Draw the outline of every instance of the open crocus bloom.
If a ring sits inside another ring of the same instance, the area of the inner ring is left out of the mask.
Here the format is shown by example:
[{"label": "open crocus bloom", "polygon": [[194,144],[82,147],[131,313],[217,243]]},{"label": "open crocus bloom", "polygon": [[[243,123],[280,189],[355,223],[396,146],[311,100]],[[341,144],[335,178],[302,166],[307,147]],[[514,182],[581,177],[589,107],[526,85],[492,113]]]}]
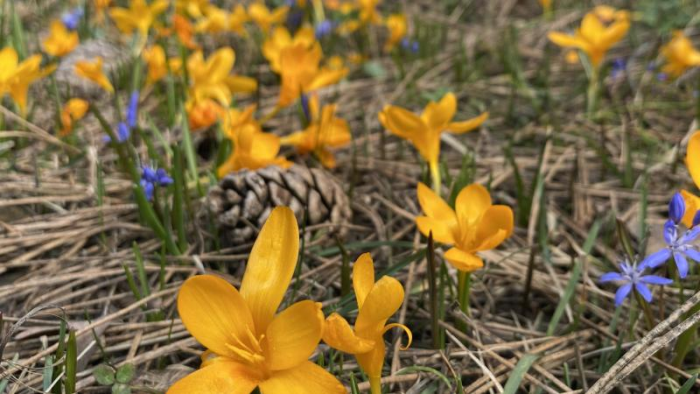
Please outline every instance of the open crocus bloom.
[{"label": "open crocus bloom", "polygon": [[59,132],[59,136],[67,136],[73,129],[73,122],[82,119],[85,115],[89,107],[89,103],[83,99],[77,98],[72,98],[66,102],[61,112],[60,117],[62,128]]},{"label": "open crocus bloom", "polygon": [[700,52],[694,48],[692,42],[686,37],[682,31],[674,32],[672,40],[661,48],[661,53],[666,62],[661,71],[676,78],[682,75],[688,68],[700,66]]},{"label": "open crocus bloom", "polygon": [[452,121],[456,112],[456,98],[450,91],[438,102],[430,102],[425,108],[423,113],[419,116],[403,108],[391,105],[386,106],[379,114],[379,119],[383,126],[395,135],[408,140],[414,145],[421,155],[429,164],[434,178],[439,170],[438,165],[440,150],[440,134],[446,131],[458,134],[468,132],[475,129],[488,119],[488,111],[467,121],[457,122]]},{"label": "open crocus bloom", "polygon": [[252,116],[255,107],[250,107],[240,113],[234,110],[225,115],[222,122],[224,133],[232,142],[233,150],[230,156],[217,170],[218,176],[222,177],[229,173],[243,169],[253,170],[274,165],[287,169],[292,163],[283,158],[278,156],[280,148],[280,138],[272,133],[263,132],[259,124]]},{"label": "open crocus bloom", "polygon": [[302,27],[297,31],[293,37],[285,27],[279,26],[274,29],[270,35],[265,41],[262,46],[262,53],[268,61],[272,70],[277,73],[281,73],[280,58],[283,49],[296,45],[301,45],[305,47],[310,48],[315,45],[319,45],[315,38],[313,28],[308,26]]},{"label": "open crocus bloom", "polygon": [[215,99],[225,106],[229,105],[233,93],[248,93],[257,90],[257,83],[254,79],[240,76],[230,75],[232,69],[235,61],[235,54],[232,48],[225,47],[220,49],[215,52],[205,61],[201,51],[196,52],[187,59],[187,70],[191,82],[190,93],[190,97],[198,102],[210,98]]},{"label": "open crocus bloom", "polygon": [[43,41],[42,45],[45,52],[53,56],[61,57],[66,55],[75,49],[79,42],[79,37],[77,31],[69,31],[60,20],[53,20],[50,26],[50,35]]},{"label": "open crocus bloom", "polygon": [[611,16],[613,22],[606,26],[600,15],[601,11],[597,10],[594,12],[587,13],[582,20],[580,29],[577,30],[573,36],[557,32],[551,32],[547,35],[551,41],[557,45],[564,47],[576,48],[586,53],[594,67],[599,66],[603,59],[606,52],[626,35],[630,25],[627,12],[619,11]]},{"label": "open crocus bloom", "polygon": [[0,51],[0,98],[8,93],[19,107],[22,114],[26,113],[27,101],[27,93],[30,85],[37,80],[46,76],[55,70],[56,66],[54,65],[44,68],[40,67],[42,59],[41,55],[33,55],[20,62],[17,53],[13,48],[8,46],[4,48]]},{"label": "open crocus bloom", "polygon": [[277,310],[289,285],[296,265],[299,243],[298,225],[292,211],[286,207],[277,207],[271,213],[254,244],[239,291],[223,279],[210,275],[195,276],[185,281],[178,295],[178,311],[187,330],[207,349],[200,369],[177,382],[168,390],[168,394],[246,394],[258,387],[263,394],[302,393],[346,393],[345,388],[335,377],[308,359],[317,347],[323,332],[323,315],[320,304],[308,300],[297,302],[278,314]]},{"label": "open crocus bloom", "polygon": [[386,41],[384,47],[384,51],[389,51],[393,49],[395,45],[401,41],[406,35],[408,26],[407,23],[407,17],[403,14],[393,14],[386,18],[385,24],[389,31],[389,36]]},{"label": "open crocus bloom", "polygon": [[495,248],[511,235],[513,230],[513,213],[510,207],[502,205],[493,205],[488,191],[482,186],[478,184],[469,185],[460,191],[455,202],[455,210],[450,209],[449,205],[424,184],[418,183],[418,198],[421,207],[426,216],[420,216],[416,218],[416,223],[421,233],[427,236],[432,232],[433,237],[436,241],[454,246],[444,254],[445,259],[461,272],[471,272],[483,267],[483,260],[475,253]]},{"label": "open crocus bloom", "polygon": [[119,30],[125,34],[131,34],[136,30],[140,35],[140,45],[142,48],[147,39],[149,30],[158,16],[168,8],[168,1],[164,0],[154,0],[151,4],[147,4],[144,0],[131,0],[129,8],[114,7],[110,9],[110,15]]},{"label": "open crocus bloom", "polygon": [[142,53],[142,57],[146,63],[148,70],[146,80],[146,86],[150,85],[162,79],[170,73],[175,74],[180,72],[182,61],[178,58],[174,58],[168,59],[162,46],[156,45],[145,49]]},{"label": "open crocus bloom", "polygon": [[[700,188],[700,130],[697,130],[691,137],[688,143],[686,158],[686,166],[697,188]],[[684,200],[686,208],[682,219],[682,223],[689,228],[693,227],[693,220],[697,211],[700,210],[700,197],[697,196],[685,190],[680,190]]]},{"label": "open crocus bloom", "polygon": [[346,353],[354,354],[360,366],[370,380],[371,389],[373,394],[381,394],[381,375],[386,349],[382,335],[389,330],[396,327],[402,328],[408,334],[408,343],[404,350],[410,346],[412,339],[412,333],[406,326],[396,323],[386,324],[387,320],[399,309],[404,299],[404,291],[402,285],[394,278],[385,276],[375,282],[374,266],[370,253],[365,253],[358,258],[353,267],[353,284],[359,310],[354,329],[349,324],[343,317],[336,313],[331,314],[327,319],[323,335],[323,339],[329,346]]},{"label": "open crocus bloom", "polygon": [[284,6],[278,7],[271,11],[261,0],[248,5],[248,15],[259,28],[264,32],[268,32],[271,27],[282,23],[286,20],[287,14],[289,10],[289,6]]},{"label": "open crocus bloom", "polygon": [[336,164],[333,154],[328,148],[340,147],[349,143],[351,139],[351,135],[346,121],[335,116],[337,105],[328,105],[324,106],[319,117],[318,98],[314,94],[309,101],[309,110],[311,118],[311,122],[305,130],[296,132],[281,138],[281,144],[295,146],[300,154],[306,154],[312,152],[326,168],[334,168]]},{"label": "open crocus bloom", "polygon": [[113,86],[103,71],[103,59],[99,56],[94,58],[92,62],[88,61],[80,61],[76,62],[74,68],[76,74],[97,84],[106,91],[110,93],[114,93],[114,89]]}]

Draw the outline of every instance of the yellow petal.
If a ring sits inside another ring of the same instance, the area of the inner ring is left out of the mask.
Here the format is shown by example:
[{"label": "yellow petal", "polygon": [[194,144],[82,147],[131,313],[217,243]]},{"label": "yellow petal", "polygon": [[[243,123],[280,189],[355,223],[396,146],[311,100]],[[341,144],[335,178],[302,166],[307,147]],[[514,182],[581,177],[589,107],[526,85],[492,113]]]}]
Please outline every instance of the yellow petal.
[{"label": "yellow petal", "polygon": [[602,44],[606,49],[611,47],[624,38],[631,24],[626,20],[621,20],[614,23],[607,28],[604,32],[601,38]]},{"label": "yellow petal", "polygon": [[401,328],[407,336],[408,338],[408,343],[400,348],[402,350],[406,350],[411,346],[413,337],[412,335],[412,331],[406,326],[402,324],[398,323],[393,323],[386,325],[383,330],[382,335],[388,331],[394,328]]},{"label": "yellow petal", "polygon": [[347,393],[344,386],[331,374],[321,367],[309,361],[305,361],[295,368],[279,371],[274,371],[270,378],[260,383],[259,387],[262,394],[309,394],[313,393],[334,394],[343,394]]},{"label": "yellow petal", "polygon": [[168,389],[167,394],[248,394],[253,391],[258,384],[258,380],[256,372],[240,364],[224,360],[217,360],[187,376],[178,381]]},{"label": "yellow petal", "polygon": [[484,212],[491,206],[491,198],[486,188],[478,184],[471,184],[460,191],[455,202],[455,207],[460,228],[466,228],[477,223],[477,220],[479,220]]},{"label": "yellow petal", "polygon": [[355,330],[358,336],[369,339],[373,339],[380,335],[387,319],[393,315],[400,307],[404,299],[404,291],[402,286],[395,278],[384,276],[376,282],[359,311],[355,326]]},{"label": "yellow petal", "polygon": [[512,234],[513,228],[513,213],[510,207],[503,205],[496,205],[490,207],[485,211],[477,229],[476,237],[478,246],[476,250],[488,250],[496,247]]},{"label": "yellow petal", "polygon": [[276,207],[271,213],[253,246],[242,282],[240,291],[252,314],[257,332],[264,332],[267,328],[280,304],[288,287],[297,263],[299,246],[299,237],[297,221],[291,209],[284,207]]},{"label": "yellow petal", "polygon": [[362,253],[355,262],[353,268],[353,285],[359,309],[360,307],[361,309],[367,296],[374,286],[375,282],[374,265],[370,253]]},{"label": "yellow petal", "polygon": [[377,379],[381,378],[382,367],[384,363],[386,348],[384,341],[380,333],[377,337],[374,348],[367,353],[357,354],[355,356],[361,368],[370,379]]},{"label": "yellow petal", "polygon": [[238,343],[238,341],[248,337],[247,330],[255,332],[252,317],[244,300],[236,289],[223,279],[212,275],[202,275],[189,278],[182,286],[179,292],[177,303],[180,316],[187,330],[205,347],[222,356],[235,356],[226,345]]},{"label": "yellow petal", "polygon": [[700,132],[696,131],[691,137],[688,143],[687,149],[686,160],[686,165],[691,176],[693,180],[696,185],[696,187],[700,188]]},{"label": "yellow petal", "polygon": [[379,118],[381,123],[391,132],[400,137],[408,139],[413,139],[417,134],[426,133],[428,128],[424,121],[420,117],[405,109],[394,106],[386,106],[380,114]]},{"label": "yellow petal", "polygon": [[305,92],[309,92],[327,86],[332,85],[338,82],[347,75],[348,71],[346,68],[335,70],[324,68],[317,73],[309,84],[309,85],[304,88]]},{"label": "yellow petal", "polygon": [[357,336],[346,320],[337,313],[332,313],[326,320],[323,335],[323,341],[331,347],[342,352],[352,354],[359,354],[369,352],[374,348],[375,342],[361,337]]},{"label": "yellow petal", "polygon": [[449,123],[447,127],[451,133],[459,134],[471,131],[477,128],[487,120],[489,116],[489,112],[486,112],[474,118],[470,119],[466,121]]},{"label": "yellow petal", "polygon": [[685,226],[689,228],[692,227],[693,220],[696,213],[700,208],[700,197],[697,196],[685,190],[681,190],[681,194],[685,201],[686,209],[682,221]]},{"label": "yellow petal", "polygon": [[445,259],[455,268],[460,271],[467,272],[471,272],[483,268],[483,260],[479,257],[472,253],[469,253],[454,247],[447,251],[444,255]]},{"label": "yellow petal", "polygon": [[427,237],[432,231],[433,239],[434,241],[451,245],[455,243],[453,232],[453,228],[457,222],[452,222],[442,221],[425,216],[420,216],[415,219],[417,227],[422,234]]},{"label": "yellow petal", "polygon": [[602,41],[605,28],[598,17],[593,13],[587,13],[584,17],[581,22],[581,26],[580,33],[586,40],[594,46],[598,46]]},{"label": "yellow petal", "polygon": [[226,79],[226,83],[232,93],[251,93],[257,91],[257,81],[253,78],[242,76],[231,76]]},{"label": "yellow petal", "polygon": [[443,96],[443,97],[438,103],[431,102],[427,105],[422,115],[423,120],[428,124],[431,129],[439,130],[443,130],[452,119],[454,117],[456,110],[456,99],[453,93],[449,92]]},{"label": "yellow petal", "polygon": [[582,49],[587,48],[587,44],[580,38],[558,32],[549,32],[548,35],[549,40],[555,44],[562,47],[572,47]]},{"label": "yellow petal", "polygon": [[436,220],[445,222],[452,226],[456,221],[455,213],[444,200],[439,197],[435,192],[423,183],[418,183],[417,192],[417,196],[422,210],[427,216]]},{"label": "yellow petal", "polygon": [[317,347],[322,335],[324,319],[320,304],[308,300],[298,302],[286,309],[274,318],[267,329],[266,334],[267,341],[265,346],[266,360],[268,366],[272,371],[292,368],[307,360]]},{"label": "yellow petal", "polygon": [[231,70],[235,61],[235,54],[232,48],[226,47],[218,50],[213,54],[210,57],[207,62],[207,77],[211,80],[223,80],[227,77]]}]

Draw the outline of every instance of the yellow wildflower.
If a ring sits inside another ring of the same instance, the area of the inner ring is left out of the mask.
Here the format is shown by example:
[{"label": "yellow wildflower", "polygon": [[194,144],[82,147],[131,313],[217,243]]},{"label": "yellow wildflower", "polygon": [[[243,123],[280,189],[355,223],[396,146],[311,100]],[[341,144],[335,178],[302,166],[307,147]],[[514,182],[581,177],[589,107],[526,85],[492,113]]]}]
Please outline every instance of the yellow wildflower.
[{"label": "yellow wildflower", "polygon": [[50,29],[50,34],[43,42],[43,48],[46,53],[53,56],[61,57],[66,55],[75,49],[79,42],[78,32],[73,31],[69,31],[60,20],[55,20],[51,22]]},{"label": "yellow wildflower", "polygon": [[700,66],[700,52],[695,49],[691,41],[686,37],[682,31],[675,31],[672,40],[661,48],[661,53],[666,62],[661,71],[671,76],[676,78],[680,76],[689,68]]},{"label": "yellow wildflower", "polygon": [[333,154],[328,148],[334,148],[343,146],[350,142],[351,136],[346,120],[334,116],[336,111],[337,105],[330,105],[324,106],[319,117],[319,110],[318,97],[315,95],[310,98],[308,107],[311,119],[309,125],[305,130],[296,132],[281,139],[281,144],[295,146],[297,150],[300,154],[307,154],[312,152],[326,168],[334,168],[336,164]]},{"label": "yellow wildflower", "polygon": [[242,36],[246,36],[245,26],[243,25],[250,19],[245,9],[242,4],[237,4],[229,15],[229,30]]},{"label": "yellow wildflower", "polygon": [[59,132],[59,136],[67,136],[73,129],[73,122],[82,119],[85,115],[89,107],[89,103],[82,99],[76,98],[72,98],[65,103],[60,116],[62,128]]},{"label": "yellow wildflower", "polygon": [[197,49],[198,46],[193,37],[194,33],[194,28],[190,22],[187,18],[177,14],[173,16],[173,27],[179,40],[182,44],[184,46],[189,49]]},{"label": "yellow wildflower", "polygon": [[408,140],[413,144],[423,158],[428,162],[436,189],[439,185],[439,172],[440,134],[446,131],[457,134],[468,132],[478,127],[488,119],[489,114],[486,112],[470,120],[459,122],[452,121],[456,111],[456,98],[450,91],[438,102],[430,102],[425,108],[423,113],[419,116],[405,109],[390,105],[386,106],[379,114],[379,119],[383,126],[395,135]]},{"label": "yellow wildflower", "polygon": [[229,105],[233,93],[248,93],[257,90],[257,83],[254,79],[230,74],[235,62],[235,52],[229,47],[219,49],[215,52],[205,61],[201,51],[196,52],[190,56],[187,62],[187,69],[191,84],[190,91],[190,97],[196,101],[203,100],[209,98],[215,99],[225,106]]},{"label": "yellow wildflower", "polygon": [[248,6],[248,14],[251,20],[264,32],[268,32],[270,28],[276,25],[282,24],[286,19],[289,8],[288,6],[279,7],[271,11],[267,8],[263,2],[254,2]]},{"label": "yellow wildflower", "polygon": [[168,8],[168,0],[155,0],[149,5],[143,0],[131,0],[129,8],[114,7],[110,9],[110,15],[116,24],[119,30],[126,34],[132,34],[135,29],[139,32],[142,45],[144,44],[148,36],[148,31],[158,16]]},{"label": "yellow wildflower", "polygon": [[360,12],[359,14],[359,18],[362,23],[379,23],[381,20],[381,18],[378,11],[378,7],[382,0],[357,0],[357,6]]},{"label": "yellow wildflower", "polygon": [[33,55],[19,63],[17,52],[11,47],[5,47],[0,53],[0,98],[8,93],[18,106],[22,114],[25,114],[27,103],[27,93],[29,86],[35,81],[42,78],[55,70],[55,65],[47,67],[43,69],[40,66],[42,60],[41,55]]},{"label": "yellow wildflower", "polygon": [[176,12],[182,15],[187,15],[194,18],[199,18],[203,16],[205,10],[210,4],[210,0],[176,0],[175,5]]},{"label": "yellow wildflower", "polygon": [[189,125],[190,131],[195,131],[207,128],[214,124],[225,112],[224,108],[217,102],[211,99],[206,99],[196,103],[189,100],[186,104],[185,107],[188,114]]},{"label": "yellow wildflower", "polygon": [[374,264],[369,253],[365,253],[358,258],[353,267],[353,284],[358,306],[358,315],[353,329],[343,317],[336,313],[331,314],[327,319],[323,333],[323,339],[329,346],[346,353],[354,354],[358,363],[369,379],[372,394],[381,394],[381,374],[385,356],[386,348],[383,338],[384,333],[393,328],[402,328],[408,336],[408,345],[401,350],[405,350],[410,346],[412,339],[412,334],[409,328],[402,324],[396,323],[386,324],[387,320],[399,309],[404,300],[404,290],[400,282],[390,276],[384,276],[375,282]]},{"label": "yellow wildflower", "polygon": [[263,132],[258,122],[252,118],[252,112],[250,108],[240,115],[231,114],[229,119],[224,121],[224,132],[232,142],[233,150],[227,161],[218,168],[218,176],[222,177],[229,173],[243,169],[254,170],[274,165],[284,168],[291,166],[291,162],[277,156],[280,148],[280,138],[273,134]]},{"label": "yellow wildflower", "polygon": [[93,62],[85,61],[79,61],[75,63],[75,73],[79,76],[87,79],[97,84],[109,93],[113,93],[114,89],[111,83],[103,71],[103,59],[100,57],[95,57]]},{"label": "yellow wildflower", "polygon": [[400,42],[406,35],[408,26],[406,16],[402,14],[392,14],[387,18],[385,23],[390,33],[388,38],[384,46],[384,51],[388,52],[394,48],[396,44]]},{"label": "yellow wildflower", "polygon": [[309,300],[301,301],[276,314],[291,280],[296,266],[299,246],[298,226],[292,211],[286,207],[277,207],[271,212],[252,249],[239,291],[225,280],[212,275],[201,275],[190,278],[183,284],[178,295],[177,307],[184,326],[207,350],[202,356],[203,361],[200,369],[177,382],[168,390],[167,394],[181,394],[250,393],[257,387],[264,393],[302,392],[335,394],[346,393],[345,388],[334,376],[308,359],[315,350],[322,336],[324,322],[320,304]]},{"label": "yellow wildflower", "polygon": [[609,49],[625,37],[630,25],[629,19],[622,14],[607,26],[601,21],[601,18],[594,13],[589,13],[584,16],[580,27],[573,36],[557,32],[551,32],[547,35],[551,41],[556,44],[563,47],[577,48],[587,54],[593,66],[598,67]]},{"label": "yellow wildflower", "polygon": [[281,54],[284,49],[296,45],[300,45],[309,48],[315,45],[319,45],[316,40],[314,34],[314,30],[308,26],[303,27],[298,30],[293,37],[286,28],[281,26],[275,28],[268,38],[264,42],[262,46],[262,53],[270,64],[271,69],[277,73],[281,73],[280,60]]},{"label": "yellow wildflower", "polygon": [[491,198],[487,189],[478,184],[469,185],[460,191],[455,202],[455,210],[450,209],[449,205],[424,184],[418,183],[418,199],[421,207],[426,216],[420,216],[416,218],[416,223],[420,232],[426,236],[432,232],[433,239],[444,244],[453,245],[444,255],[445,259],[457,269],[462,272],[471,272],[483,267],[483,261],[476,252],[493,249],[499,245],[513,233],[513,213],[510,207],[503,205],[492,205]]},{"label": "yellow wildflower", "polygon": [[168,68],[173,75],[179,73],[182,61],[179,58],[167,59],[164,49],[159,45],[154,45],[153,47],[147,48],[143,51],[142,56],[147,66],[147,70],[146,85],[150,85],[164,78],[168,73]]},{"label": "yellow wildflower", "polygon": [[[696,130],[689,140],[685,159],[687,168],[697,188],[700,188],[700,130]],[[682,190],[681,193],[685,201],[686,207],[685,213],[682,221],[688,228],[692,227],[693,220],[696,213],[700,208],[700,198],[686,190]]]},{"label": "yellow wildflower", "polygon": [[104,10],[108,7],[109,7],[112,1],[113,0],[94,0],[93,2],[94,4],[95,12],[97,16],[97,21],[101,23],[104,19]]}]

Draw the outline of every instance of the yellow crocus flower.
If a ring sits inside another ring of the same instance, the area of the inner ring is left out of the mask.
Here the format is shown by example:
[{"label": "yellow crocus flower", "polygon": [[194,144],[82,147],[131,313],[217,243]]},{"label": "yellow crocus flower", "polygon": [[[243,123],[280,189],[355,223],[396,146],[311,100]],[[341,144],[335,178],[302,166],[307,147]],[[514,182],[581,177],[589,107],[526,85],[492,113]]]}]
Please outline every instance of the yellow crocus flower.
[{"label": "yellow crocus flower", "polygon": [[351,136],[346,120],[334,116],[336,111],[337,105],[328,105],[324,106],[319,117],[319,109],[318,98],[314,94],[309,101],[309,110],[311,119],[308,126],[305,130],[296,132],[282,138],[280,144],[294,146],[300,154],[304,154],[313,153],[326,168],[334,168],[336,164],[335,158],[333,154],[328,148],[334,148],[344,146],[350,142]]},{"label": "yellow crocus flower", "polygon": [[173,74],[179,74],[181,67],[181,59],[177,58],[167,59],[164,49],[159,45],[154,45],[153,47],[147,48],[142,52],[142,57],[147,66],[146,86],[147,86],[159,81],[168,74],[168,70]]},{"label": "yellow crocus flower", "polygon": [[11,47],[4,47],[0,53],[0,98],[8,93],[19,107],[21,113],[25,114],[27,103],[27,92],[29,87],[33,82],[46,76],[55,70],[56,66],[52,65],[42,69],[40,66],[42,58],[41,55],[33,55],[19,63],[17,52]]},{"label": "yellow crocus flower", "polygon": [[229,119],[224,120],[223,130],[232,143],[234,149],[228,159],[218,168],[217,173],[220,178],[229,173],[245,169],[254,170],[274,165],[287,169],[292,163],[282,157],[278,157],[280,146],[280,138],[273,134],[263,132],[258,122],[252,116],[253,108],[249,108],[241,114],[229,113]]},{"label": "yellow crocus flower", "polygon": [[288,6],[281,6],[271,11],[263,2],[254,2],[248,6],[248,15],[253,22],[264,32],[268,32],[270,28],[276,25],[282,24],[286,19],[289,8]]},{"label": "yellow crocus flower", "polygon": [[356,0],[356,5],[359,10],[359,18],[362,23],[379,23],[381,20],[381,18],[378,11],[378,7],[382,0]]},{"label": "yellow crocus flower", "polygon": [[175,5],[176,12],[180,14],[185,14],[191,17],[196,18],[202,17],[206,8],[210,5],[210,0],[176,0]]},{"label": "yellow crocus flower", "polygon": [[317,43],[309,48],[303,44],[298,44],[286,47],[280,52],[279,64],[281,76],[281,82],[280,95],[278,103],[278,107],[285,107],[291,104],[299,97],[301,93],[307,93],[326,86],[336,83],[346,75],[348,71],[347,68],[335,69],[320,66],[322,55],[321,47]]},{"label": "yellow crocus flower", "polygon": [[202,357],[203,361],[200,369],[177,382],[168,390],[166,394],[215,394],[250,393],[257,387],[264,393],[316,393],[335,394],[346,393],[344,386],[323,368],[308,360],[317,347],[322,335],[324,324],[321,304],[308,300],[297,302],[276,314],[291,281],[297,262],[299,243],[298,224],[290,208],[276,206],[263,226],[250,254],[245,273],[241,282],[240,291],[223,279],[213,275],[200,275],[189,278],[182,286],[178,294],[177,307],[184,326],[207,350]]},{"label": "yellow crocus flower", "polygon": [[389,31],[389,36],[384,46],[384,51],[388,52],[394,48],[396,44],[400,42],[406,35],[408,27],[407,23],[407,19],[405,15],[401,14],[392,14],[386,19],[385,24]]},{"label": "yellow crocus flower", "polygon": [[440,134],[446,131],[452,133],[459,134],[471,131],[475,129],[488,119],[488,111],[467,121],[457,122],[452,121],[456,111],[456,96],[451,92],[446,94],[439,102],[430,102],[425,108],[423,113],[419,116],[403,108],[387,104],[379,114],[379,119],[383,126],[394,134],[411,142],[429,165],[433,179],[434,187],[438,190],[440,177],[439,170]]},{"label": "yellow crocus flower", "polygon": [[242,36],[247,36],[244,24],[250,19],[245,9],[242,4],[237,4],[229,15],[229,30]]},{"label": "yellow crocus flower", "polygon": [[418,199],[425,216],[416,217],[416,224],[421,233],[427,236],[432,232],[433,239],[444,244],[453,245],[444,255],[445,259],[457,269],[462,272],[470,272],[483,268],[483,261],[476,252],[493,249],[499,245],[513,233],[513,213],[510,207],[503,205],[493,205],[488,191],[482,186],[478,184],[469,185],[460,191],[455,202],[455,210],[424,184],[419,183],[417,191]]},{"label": "yellow crocus flower", "polygon": [[124,33],[130,35],[135,29],[139,32],[142,45],[144,44],[148,36],[148,32],[158,16],[166,10],[168,6],[168,0],[154,0],[151,4],[147,4],[144,0],[131,0],[128,8],[114,7],[110,9],[109,14],[116,24],[118,29]]},{"label": "yellow crocus flower", "polygon": [[613,16],[613,22],[606,26],[599,15],[592,12],[585,15],[581,23],[581,27],[576,32],[573,36],[558,32],[550,32],[547,37],[557,45],[570,48],[576,48],[586,53],[594,67],[598,67],[601,63],[607,51],[617,43],[624,38],[630,26],[628,14],[620,14],[617,18]]},{"label": "yellow crocus flower", "polygon": [[60,20],[55,20],[51,22],[50,29],[50,35],[43,41],[42,45],[45,52],[50,55],[58,57],[61,57],[66,55],[75,49],[79,42],[78,32],[73,31],[69,31]]},{"label": "yellow crocus flower", "polygon": [[551,12],[552,0],[538,0],[543,9],[545,13],[547,13]]},{"label": "yellow crocus flower", "polygon": [[272,70],[277,73],[281,73],[280,59],[282,51],[286,48],[296,45],[301,45],[310,49],[313,45],[318,45],[314,35],[314,29],[308,26],[305,26],[299,29],[293,37],[285,27],[280,26],[275,28],[270,35],[264,42],[262,46],[262,53],[268,61]]},{"label": "yellow crocus flower", "polygon": [[232,48],[226,47],[220,49],[215,52],[205,61],[201,51],[197,51],[188,58],[187,63],[187,69],[191,84],[190,91],[190,97],[196,101],[200,101],[209,98],[215,99],[225,106],[229,105],[233,93],[249,93],[257,90],[257,83],[254,79],[242,76],[230,75],[235,62],[235,53]]},{"label": "yellow crocus flower", "polygon": [[688,37],[681,31],[674,32],[672,40],[661,48],[661,53],[666,62],[661,71],[675,78],[679,77],[689,68],[700,66],[700,51],[696,50]]},{"label": "yellow crocus flower", "polygon": [[173,27],[180,42],[187,48],[193,50],[198,48],[197,44],[194,40],[194,28],[190,22],[187,18],[181,15],[173,15]]},{"label": "yellow crocus flower", "polygon": [[225,112],[224,108],[217,102],[211,99],[207,99],[196,103],[189,100],[185,105],[188,116],[189,124],[189,129],[192,131],[208,128],[219,120]]},{"label": "yellow crocus flower", "polygon": [[213,5],[209,5],[205,10],[205,16],[199,20],[195,27],[196,31],[200,32],[215,33],[219,33],[226,32],[229,27],[229,16],[227,12]]},{"label": "yellow crocus flower", "polygon": [[[685,159],[687,168],[697,188],[700,188],[700,130],[696,130],[689,140]],[[687,190],[681,190],[681,194],[685,200],[686,208],[682,221],[688,228],[692,227],[693,220],[696,213],[700,208],[700,198]]]},{"label": "yellow crocus flower", "polygon": [[60,116],[62,128],[59,132],[59,136],[67,136],[73,129],[73,122],[82,119],[85,115],[89,107],[89,103],[85,100],[78,98],[72,98],[65,103]]},{"label": "yellow crocus flower", "polygon": [[112,1],[113,0],[94,0],[93,2],[95,10],[95,12],[97,16],[97,21],[101,23],[104,19],[104,10],[108,7],[109,7]]},{"label": "yellow crocus flower", "polygon": [[385,275],[375,282],[374,264],[369,253],[365,253],[358,258],[353,267],[353,284],[358,306],[358,315],[353,329],[343,317],[336,313],[331,314],[326,320],[323,336],[324,342],[337,350],[355,355],[358,363],[369,379],[372,394],[381,394],[381,376],[385,355],[386,348],[383,338],[384,333],[393,328],[402,328],[408,336],[408,345],[401,350],[406,350],[412,342],[412,334],[410,329],[404,325],[396,323],[386,324],[387,320],[399,309],[404,300],[404,289],[398,280]]},{"label": "yellow crocus flower", "polygon": [[79,61],[75,63],[74,69],[76,74],[97,84],[109,93],[114,93],[114,89],[111,83],[103,71],[103,59],[100,57],[95,57],[93,61]]}]

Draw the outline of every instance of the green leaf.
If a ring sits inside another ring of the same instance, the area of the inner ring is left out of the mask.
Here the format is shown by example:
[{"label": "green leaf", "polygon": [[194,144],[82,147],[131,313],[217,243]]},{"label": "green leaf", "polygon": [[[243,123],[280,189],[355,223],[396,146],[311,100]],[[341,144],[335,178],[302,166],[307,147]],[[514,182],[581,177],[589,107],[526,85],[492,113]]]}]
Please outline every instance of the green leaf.
[{"label": "green leaf", "polygon": [[410,366],[412,367],[407,367],[400,370],[396,372],[396,375],[400,375],[415,372],[427,372],[435,375],[447,385],[450,391],[452,387],[449,378],[437,370],[429,367],[419,366]]},{"label": "green leaf", "polygon": [[128,383],[133,379],[135,372],[135,365],[127,363],[118,368],[116,375],[116,381],[120,383],[124,383],[124,384]]},{"label": "green leaf", "polygon": [[128,385],[120,383],[118,383],[113,386],[112,387],[112,394],[131,394],[131,389]]},{"label": "green leaf", "polygon": [[93,371],[93,375],[98,383],[101,385],[110,385],[114,384],[115,380],[115,373],[113,368],[105,364],[101,364],[95,367]]},{"label": "green leaf", "polygon": [[696,373],[690,377],[680,388],[675,394],[688,394],[695,383],[698,378],[698,373]]},{"label": "green leaf", "polygon": [[71,330],[69,333],[66,352],[65,381],[64,385],[65,389],[65,394],[71,394],[75,393],[76,386],[77,364],[77,345],[75,331]]},{"label": "green leaf", "polygon": [[525,375],[532,365],[540,356],[536,354],[525,354],[519,361],[513,370],[511,374],[508,379],[504,388],[503,394],[514,394],[517,392],[521,382]]}]

